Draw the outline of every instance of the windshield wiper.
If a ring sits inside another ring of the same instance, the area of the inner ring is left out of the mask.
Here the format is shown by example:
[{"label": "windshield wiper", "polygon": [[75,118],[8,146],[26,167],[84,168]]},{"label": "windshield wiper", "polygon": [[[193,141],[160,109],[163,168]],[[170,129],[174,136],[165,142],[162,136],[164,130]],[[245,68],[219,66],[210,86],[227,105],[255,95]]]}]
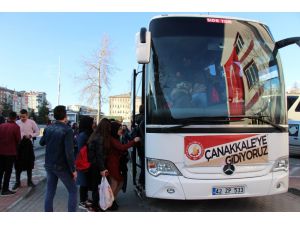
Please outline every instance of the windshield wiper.
[{"label": "windshield wiper", "polygon": [[177,119],[176,122],[179,125],[173,125],[169,127],[164,127],[161,129],[167,130],[171,130],[183,128],[190,125],[205,125],[218,124],[222,123],[224,124],[228,124],[230,121],[228,117],[192,117],[194,118]]},{"label": "windshield wiper", "polygon": [[230,122],[237,122],[241,120],[233,120],[236,119],[255,119],[260,121],[261,122],[268,124],[272,126],[281,132],[286,130],[286,128],[274,123],[270,121],[263,118],[268,116],[263,116],[255,115],[251,116],[243,115],[238,115],[236,116],[227,116],[207,117],[196,117],[176,120],[177,123],[179,123],[178,125],[167,127],[162,128],[162,129],[171,130],[183,128],[187,126],[191,125],[210,124],[208,125],[215,124],[221,124],[219,123],[227,124]]},{"label": "windshield wiper", "polygon": [[284,131],[287,129],[284,127],[279,125],[272,122],[273,121],[265,120],[264,117],[268,117],[269,116],[256,115],[250,116],[244,115],[240,115],[242,116],[230,116],[227,118],[242,118],[255,119],[267,124],[271,125],[272,126],[280,131]]}]

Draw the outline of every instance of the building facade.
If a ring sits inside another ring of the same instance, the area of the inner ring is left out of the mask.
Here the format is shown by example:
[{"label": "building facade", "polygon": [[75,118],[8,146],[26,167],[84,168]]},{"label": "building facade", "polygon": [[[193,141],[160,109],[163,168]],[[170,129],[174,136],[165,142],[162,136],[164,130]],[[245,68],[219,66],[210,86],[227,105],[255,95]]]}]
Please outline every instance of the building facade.
[{"label": "building facade", "polygon": [[[131,120],[131,104],[132,106],[131,98],[131,94],[129,93],[125,93],[127,94],[123,94],[112,96],[109,97],[109,114],[111,115],[109,116],[122,118],[122,121],[125,122],[130,122]],[[139,107],[141,104],[141,97],[137,97],[136,102],[136,112],[138,112],[139,108]]]},{"label": "building facade", "polygon": [[8,100],[9,90],[3,87],[0,87],[0,110],[2,110],[4,106],[4,104],[8,103]]},{"label": "building facade", "polygon": [[18,91],[12,90],[2,87],[0,87],[0,110],[4,110],[4,106],[9,106],[10,109],[18,113],[19,113],[21,109],[31,110],[32,109],[37,113],[38,113],[38,109],[43,103],[45,100],[47,103],[46,97],[46,93],[44,92],[38,92],[32,91],[28,92],[24,91]]},{"label": "building facade", "polygon": [[43,102],[47,101],[46,100],[46,94],[45,92],[41,92],[29,91],[31,92],[26,92],[25,95],[27,97],[28,101],[28,108],[33,109],[36,113],[38,112],[38,108],[42,106]]}]

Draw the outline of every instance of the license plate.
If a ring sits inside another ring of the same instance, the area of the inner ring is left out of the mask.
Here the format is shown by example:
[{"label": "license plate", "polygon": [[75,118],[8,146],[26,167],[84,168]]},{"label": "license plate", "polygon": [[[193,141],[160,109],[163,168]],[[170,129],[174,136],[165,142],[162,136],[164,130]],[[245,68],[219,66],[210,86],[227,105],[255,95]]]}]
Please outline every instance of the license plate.
[{"label": "license plate", "polygon": [[225,195],[240,194],[244,194],[245,192],[245,187],[243,186],[230,186],[226,187],[213,187],[212,190],[212,195]]}]

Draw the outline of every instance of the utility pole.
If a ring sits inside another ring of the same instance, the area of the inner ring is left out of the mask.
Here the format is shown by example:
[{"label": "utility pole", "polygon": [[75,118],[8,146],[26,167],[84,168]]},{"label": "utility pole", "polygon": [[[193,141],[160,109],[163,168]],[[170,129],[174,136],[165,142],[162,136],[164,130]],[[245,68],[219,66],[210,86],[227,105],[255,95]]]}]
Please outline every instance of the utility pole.
[{"label": "utility pole", "polygon": [[59,57],[59,65],[58,76],[57,81],[58,79],[58,92],[57,101],[57,105],[60,105],[60,81],[61,69],[60,56]]}]

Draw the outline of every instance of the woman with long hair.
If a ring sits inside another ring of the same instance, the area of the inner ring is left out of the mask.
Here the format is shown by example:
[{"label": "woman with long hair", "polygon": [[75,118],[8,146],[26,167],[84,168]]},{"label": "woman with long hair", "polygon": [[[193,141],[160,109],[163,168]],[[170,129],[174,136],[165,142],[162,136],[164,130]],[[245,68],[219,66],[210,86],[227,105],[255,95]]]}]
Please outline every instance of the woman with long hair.
[{"label": "woman with long hair", "polygon": [[91,164],[88,173],[88,181],[89,187],[92,191],[92,207],[88,209],[91,211],[101,211],[99,204],[99,197],[98,186],[101,182],[101,177],[107,175],[108,171],[105,164],[106,156],[110,150],[111,123],[107,118],[103,118],[98,125],[90,137],[88,141],[88,159]]},{"label": "woman with long hair", "polygon": [[[107,168],[109,172],[109,177],[110,183],[114,196],[115,200],[117,197],[118,193],[122,187],[124,180],[122,174],[121,176],[120,163],[120,159],[122,155],[123,154],[127,152],[128,148],[132,147],[135,143],[140,141],[140,137],[135,137],[134,140],[129,141],[127,144],[122,144],[120,141],[120,137],[122,134],[122,128],[121,124],[115,121],[114,121],[112,122],[111,123],[111,130],[110,147],[110,151],[109,151],[107,156],[106,161]],[[112,207],[109,209],[113,210],[117,210],[118,208],[118,204],[114,200]]]},{"label": "woman with long hair", "polygon": [[[77,155],[79,151],[83,146],[87,144],[87,142],[93,131],[93,123],[94,119],[93,118],[88,116],[85,116],[80,119],[79,126],[79,130],[76,141],[77,139],[78,150],[75,154]],[[80,199],[79,208],[83,208],[83,209],[87,208],[90,204],[88,200],[88,192],[87,175],[87,171],[77,171],[77,177],[76,184],[80,186],[79,189]]]}]

